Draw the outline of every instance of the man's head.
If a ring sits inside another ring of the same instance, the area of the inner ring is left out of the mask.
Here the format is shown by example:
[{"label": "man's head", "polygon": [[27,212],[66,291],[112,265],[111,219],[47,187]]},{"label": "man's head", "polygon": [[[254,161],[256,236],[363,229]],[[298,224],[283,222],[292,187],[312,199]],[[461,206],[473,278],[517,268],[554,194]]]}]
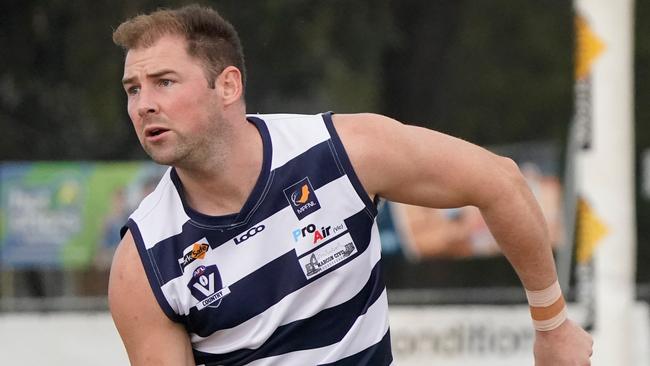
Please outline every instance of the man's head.
[{"label": "man's head", "polygon": [[215,10],[197,5],[191,5],[173,10],[159,10],[149,14],[136,16],[122,23],[113,33],[113,42],[127,51],[134,49],[147,48],[151,46],[162,37],[170,35],[183,37],[187,44],[187,53],[201,61],[204,67],[209,86],[214,87],[215,78],[228,66],[235,66],[240,70],[242,77],[242,82],[245,86],[245,63],[241,43],[237,33],[233,26],[219,15]]},{"label": "man's head", "polygon": [[136,17],[120,25],[114,33],[114,41],[126,49],[124,72],[122,82],[127,95],[127,110],[143,148],[157,163],[190,169],[226,156],[234,127],[239,129],[246,124],[238,123],[245,119],[245,104],[243,98],[243,58],[238,38],[232,26],[224,20],[212,9],[190,6],[174,10],[164,10]]}]

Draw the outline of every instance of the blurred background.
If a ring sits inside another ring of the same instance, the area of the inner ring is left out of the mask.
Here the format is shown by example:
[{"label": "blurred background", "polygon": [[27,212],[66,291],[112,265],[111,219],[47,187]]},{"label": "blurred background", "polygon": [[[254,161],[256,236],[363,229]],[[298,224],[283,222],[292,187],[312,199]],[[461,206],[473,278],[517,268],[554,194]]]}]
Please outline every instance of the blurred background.
[{"label": "blurred background", "polygon": [[[550,226],[565,291],[588,328],[595,324],[594,266],[589,255],[581,254],[580,214],[579,193],[580,180],[573,176],[577,143],[571,128],[582,106],[580,96],[584,86],[576,74],[578,36],[574,3],[565,0],[525,1],[410,0],[222,1],[197,1],[215,7],[236,27],[243,42],[248,72],[247,101],[249,113],[378,112],[410,124],[425,126],[475,143],[517,160],[541,203]],[[106,291],[110,262],[122,225],[143,196],[153,189],[164,168],[149,162],[136,139],[126,112],[126,99],[121,86],[124,53],[111,42],[112,30],[128,17],[160,7],[176,7],[189,1],[155,1],[5,0],[0,5],[0,318],[0,359],[10,357],[26,343],[20,334],[52,346],[45,354],[52,364],[82,364],[97,357],[97,343],[112,354],[95,364],[126,364],[125,355],[107,312]],[[388,203],[382,206],[380,217],[390,303],[396,309],[394,347],[401,364],[429,364],[407,358],[419,352],[449,364],[473,365],[468,359],[493,360],[495,365],[517,364],[530,353],[532,335],[526,316],[525,297],[516,277],[472,208],[440,211],[425,210]],[[632,18],[633,106],[631,153],[633,168],[633,245],[632,282],[635,303],[650,303],[650,103],[650,67],[650,1],[636,1]],[[413,321],[410,316],[446,326],[410,334],[399,327]],[[524,326],[498,327],[513,314]],[[438,313],[408,313],[421,308],[432,309]],[[485,313],[494,318],[484,325]],[[443,325],[454,317],[464,320]],[[605,192],[615,198],[620,191]]]}]

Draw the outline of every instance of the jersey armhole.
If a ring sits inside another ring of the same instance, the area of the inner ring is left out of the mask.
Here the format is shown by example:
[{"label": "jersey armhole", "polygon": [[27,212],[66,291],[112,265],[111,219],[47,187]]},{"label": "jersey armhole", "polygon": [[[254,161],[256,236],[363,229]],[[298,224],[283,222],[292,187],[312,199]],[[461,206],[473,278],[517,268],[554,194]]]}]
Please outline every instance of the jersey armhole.
[{"label": "jersey armhole", "polygon": [[352,166],[351,162],[342,142],[334,126],[332,119],[333,112],[322,113],[322,117],[329,133],[336,153],[336,159],[345,172],[358,195],[362,200],[367,208],[374,217],[376,217],[378,212],[377,208],[377,204],[379,201],[379,196],[375,197],[375,201],[372,200],[363,186]]},{"label": "jersey armhole", "polygon": [[149,283],[155,297],[159,305],[167,317],[171,320],[177,323],[184,324],[183,317],[176,313],[171,306],[164,295],[161,288],[163,284],[153,257],[151,257],[149,252],[146,248],[137,224],[133,219],[129,219],[128,221],[121,231],[122,236],[125,234],[127,229],[131,231],[139,256],[143,265]]}]

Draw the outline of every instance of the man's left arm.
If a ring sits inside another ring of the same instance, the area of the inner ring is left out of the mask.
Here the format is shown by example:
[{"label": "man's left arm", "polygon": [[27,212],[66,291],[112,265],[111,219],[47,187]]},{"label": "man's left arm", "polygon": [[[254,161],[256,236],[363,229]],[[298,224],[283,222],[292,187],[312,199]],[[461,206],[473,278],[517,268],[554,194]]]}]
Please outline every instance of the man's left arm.
[{"label": "man's left arm", "polygon": [[[378,196],[397,202],[436,208],[446,208],[470,205],[478,207],[502,251],[512,265],[526,289],[533,292],[547,289],[557,281],[557,277],[547,227],[541,210],[515,163],[468,142],[427,129],[405,125],[386,117],[374,114],[334,115],[333,121],[358,176],[370,197]],[[565,321],[551,331],[537,331],[535,345],[536,365],[588,365],[592,342],[590,336],[572,321]]]}]

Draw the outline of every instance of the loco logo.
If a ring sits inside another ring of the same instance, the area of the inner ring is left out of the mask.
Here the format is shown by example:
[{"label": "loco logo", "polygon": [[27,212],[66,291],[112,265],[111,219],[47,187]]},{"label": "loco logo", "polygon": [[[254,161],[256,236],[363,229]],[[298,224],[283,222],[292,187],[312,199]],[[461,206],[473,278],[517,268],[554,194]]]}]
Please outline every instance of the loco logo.
[{"label": "loco logo", "polygon": [[234,238],[234,241],[237,245],[247,240],[252,237],[261,232],[265,229],[265,225],[258,225],[258,226],[250,228],[250,229],[239,236]]},{"label": "loco logo", "polygon": [[285,196],[297,217],[300,220],[312,213],[320,209],[320,204],[314,190],[308,177],[306,177],[283,190]]},{"label": "loco logo", "polygon": [[183,272],[188,265],[198,259],[204,259],[206,254],[210,248],[209,244],[206,244],[207,240],[204,238],[199,241],[188,247],[183,251],[183,256],[177,260]]},{"label": "loco logo", "polygon": [[228,287],[223,287],[220,275],[216,265],[204,266],[203,265],[198,267],[193,271],[191,280],[187,285],[193,297],[198,300],[196,306],[199,311],[206,307],[217,308],[221,304],[222,298],[230,294],[230,291]]}]

